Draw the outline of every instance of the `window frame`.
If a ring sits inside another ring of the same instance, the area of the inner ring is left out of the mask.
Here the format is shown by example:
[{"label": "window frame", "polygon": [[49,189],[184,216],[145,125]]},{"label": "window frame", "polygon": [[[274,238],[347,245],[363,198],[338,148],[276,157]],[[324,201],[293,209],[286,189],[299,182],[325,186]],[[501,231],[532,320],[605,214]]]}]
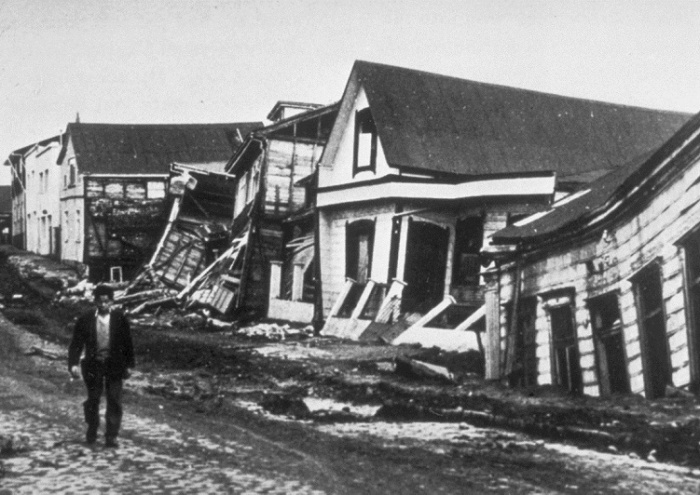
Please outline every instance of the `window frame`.
[{"label": "window frame", "polygon": [[[353,177],[362,171],[376,172],[376,162],[377,156],[378,140],[376,124],[372,115],[370,107],[355,111],[354,143],[353,158]],[[361,134],[370,134],[370,164],[360,163]]]}]

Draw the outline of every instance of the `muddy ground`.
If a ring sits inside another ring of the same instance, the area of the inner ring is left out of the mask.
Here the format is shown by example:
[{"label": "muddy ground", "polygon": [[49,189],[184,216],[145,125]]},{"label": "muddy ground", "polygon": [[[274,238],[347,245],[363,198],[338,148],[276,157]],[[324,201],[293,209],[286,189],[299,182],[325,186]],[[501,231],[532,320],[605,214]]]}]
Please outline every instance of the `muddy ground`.
[{"label": "muddy ground", "polygon": [[[506,432],[523,432],[548,441],[558,441],[632,459],[665,462],[692,468],[700,466],[700,402],[687,397],[649,402],[634,395],[613,400],[568,396],[548,386],[517,391],[482,380],[463,357],[418,348],[356,343],[308,335],[301,331],[279,340],[279,331],[253,336],[244,329],[219,330],[208,325],[204,316],[174,308],[132,318],[138,370],[128,386],[155,400],[162,398],[189,411],[213,419],[250,413],[251,422],[265,416],[332,426],[332,434],[367,436],[373,420],[398,424],[430,422],[473,427],[496,427]],[[70,336],[72,320],[89,305],[83,301],[57,303],[55,296],[61,285],[55,271],[32,268],[31,257],[11,252],[0,258],[0,295],[4,296],[3,313],[8,320],[55,345],[35,351],[47,359],[61,360]],[[396,358],[414,358],[448,367],[456,377],[455,383],[403,374]],[[268,322],[251,322],[247,328],[272,328]],[[507,447],[513,440],[491,442],[494,448]],[[299,434],[291,427],[289,435]]]}]

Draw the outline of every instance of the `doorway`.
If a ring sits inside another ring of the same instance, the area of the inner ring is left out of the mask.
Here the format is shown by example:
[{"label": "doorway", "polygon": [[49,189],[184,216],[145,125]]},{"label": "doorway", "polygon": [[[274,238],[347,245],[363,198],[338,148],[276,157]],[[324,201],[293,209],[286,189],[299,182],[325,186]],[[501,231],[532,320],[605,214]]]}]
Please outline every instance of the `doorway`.
[{"label": "doorway", "polygon": [[424,313],[442,301],[444,296],[446,265],[449,240],[449,229],[428,222],[418,221],[409,218],[405,265],[404,272],[404,282],[408,285],[404,288],[402,300],[402,311]]},{"label": "doorway", "polygon": [[670,356],[666,334],[665,317],[663,306],[663,301],[660,269],[657,264],[652,264],[637,275],[633,282],[637,302],[638,322],[640,329],[645,385],[645,396],[651,399],[665,396],[666,386],[672,383]]}]

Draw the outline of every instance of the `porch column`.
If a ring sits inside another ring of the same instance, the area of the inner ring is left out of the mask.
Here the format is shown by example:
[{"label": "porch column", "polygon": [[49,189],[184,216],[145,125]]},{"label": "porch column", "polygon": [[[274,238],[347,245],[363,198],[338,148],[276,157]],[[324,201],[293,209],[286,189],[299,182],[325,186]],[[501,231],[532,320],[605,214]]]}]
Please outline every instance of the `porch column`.
[{"label": "porch column", "polygon": [[485,378],[493,380],[500,379],[500,360],[501,340],[499,295],[497,293],[495,283],[487,284],[484,294],[485,300],[485,321],[486,325],[485,360]]},{"label": "porch column", "polygon": [[270,299],[279,299],[281,294],[281,281],[282,261],[270,261]]},{"label": "porch column", "polygon": [[299,262],[293,264],[293,273],[292,292],[291,301],[298,301],[302,299],[303,292],[304,272],[304,264]]}]

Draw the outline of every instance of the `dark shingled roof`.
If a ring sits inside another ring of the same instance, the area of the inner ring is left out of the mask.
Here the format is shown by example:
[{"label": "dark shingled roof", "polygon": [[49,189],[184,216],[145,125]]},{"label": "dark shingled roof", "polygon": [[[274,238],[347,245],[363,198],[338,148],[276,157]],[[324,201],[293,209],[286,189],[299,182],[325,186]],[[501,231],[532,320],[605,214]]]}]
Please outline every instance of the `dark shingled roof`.
[{"label": "dark shingled roof", "polygon": [[493,244],[513,244],[518,242],[535,243],[552,241],[562,234],[571,234],[579,226],[603,212],[615,201],[624,200],[632,189],[646,179],[656,166],[660,164],[700,127],[700,113],[695,116],[655,152],[648,153],[624,166],[620,167],[589,184],[587,193],[567,201],[557,204],[543,216],[519,226],[515,225],[504,228],[493,235],[492,240]]},{"label": "dark shingled roof", "polygon": [[658,147],[690,118],[690,114],[646,109],[541,93],[533,91],[471,81],[420,71],[360,61],[356,61],[354,68],[358,81],[365,89],[385,155],[390,165],[404,168],[454,174],[485,175],[539,171],[556,171],[560,177],[577,176],[589,171],[613,168]]},{"label": "dark shingled roof", "polygon": [[[228,160],[247,134],[253,130],[262,126],[262,122],[243,122],[239,123],[209,124],[110,124],[70,123],[66,133],[71,136],[80,172],[90,174],[168,174],[171,162],[208,162]],[[59,157],[59,163],[64,159],[65,145]]]}]

